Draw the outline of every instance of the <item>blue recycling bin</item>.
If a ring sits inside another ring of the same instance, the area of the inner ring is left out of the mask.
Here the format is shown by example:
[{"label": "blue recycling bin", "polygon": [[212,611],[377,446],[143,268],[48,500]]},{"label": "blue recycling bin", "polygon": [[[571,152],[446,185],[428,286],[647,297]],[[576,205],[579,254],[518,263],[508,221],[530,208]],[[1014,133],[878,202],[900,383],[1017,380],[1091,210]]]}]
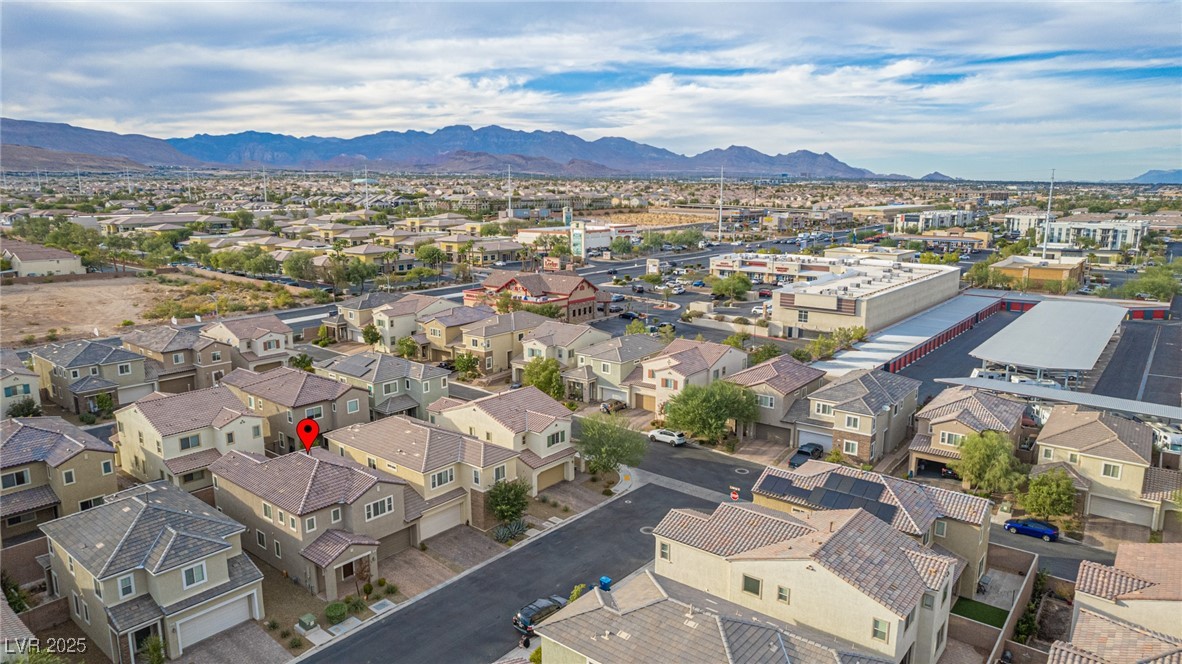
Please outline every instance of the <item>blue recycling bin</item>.
[{"label": "blue recycling bin", "polygon": [[599,580],[599,586],[600,590],[607,591],[611,591],[612,578],[605,576],[601,576]]}]

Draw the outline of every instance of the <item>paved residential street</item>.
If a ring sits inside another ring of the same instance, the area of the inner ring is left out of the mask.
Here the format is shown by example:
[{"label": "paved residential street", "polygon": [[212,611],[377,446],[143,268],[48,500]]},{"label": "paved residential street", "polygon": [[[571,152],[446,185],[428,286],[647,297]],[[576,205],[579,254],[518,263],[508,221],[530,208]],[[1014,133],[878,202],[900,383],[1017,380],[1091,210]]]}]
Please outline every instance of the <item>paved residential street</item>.
[{"label": "paved residential street", "polygon": [[1052,575],[1073,581],[1077,578],[1079,563],[1085,559],[1106,564],[1112,564],[1116,558],[1114,553],[1083,545],[1066,542],[1044,542],[1037,538],[1007,533],[1000,524],[992,524],[990,535],[991,542],[1038,554],[1040,568],[1049,570]]},{"label": "paved residential street", "polygon": [[653,538],[640,528],[654,527],[669,510],[676,507],[712,508],[709,502],[658,486],[646,485],[527,545],[381,619],[358,634],[342,639],[300,661],[314,663],[384,664],[390,662],[445,662],[452,664],[493,662],[516,645],[517,634],[509,622],[516,611],[533,600],[552,594],[567,596],[576,583],[589,583],[603,575],[619,580],[653,559]]}]

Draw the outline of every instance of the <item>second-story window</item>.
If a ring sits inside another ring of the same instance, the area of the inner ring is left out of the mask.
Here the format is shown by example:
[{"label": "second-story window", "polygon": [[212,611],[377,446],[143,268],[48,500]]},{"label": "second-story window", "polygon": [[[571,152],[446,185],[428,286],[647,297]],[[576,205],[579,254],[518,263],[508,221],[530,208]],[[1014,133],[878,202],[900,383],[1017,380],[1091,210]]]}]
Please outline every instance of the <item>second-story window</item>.
[{"label": "second-story window", "polygon": [[323,418],[323,410],[322,406],[317,406],[315,407],[305,409],[305,417],[318,420]]},{"label": "second-story window", "polygon": [[183,588],[186,589],[204,583],[206,579],[206,570],[204,562],[198,564],[183,570]]},{"label": "second-story window", "polygon": [[183,353],[174,353],[172,356],[172,363],[175,365],[184,364],[184,357]]},{"label": "second-story window", "polygon": [[199,435],[193,435],[181,437],[179,443],[181,450],[185,450],[195,448],[200,446],[200,440]]},{"label": "second-story window", "polygon": [[846,415],[845,418],[845,428],[857,430],[860,426],[860,418],[856,416]]},{"label": "second-story window", "polygon": [[131,372],[131,364],[119,364],[117,369],[118,375],[129,375]]},{"label": "second-story window", "polygon": [[885,642],[888,640],[889,630],[889,626],[886,621],[878,619],[873,619],[872,626],[872,638]]},{"label": "second-story window", "polygon": [[948,432],[941,432],[940,437],[940,442],[946,445],[959,447],[963,442],[966,437],[964,434],[960,434]]},{"label": "second-story window", "polygon": [[234,432],[227,432],[225,435],[225,441],[227,445],[233,445],[235,442]]},{"label": "second-story window", "polygon": [[434,489],[447,485],[454,481],[454,469],[449,468],[431,475],[431,488]]},{"label": "second-story window", "polygon": [[221,351],[213,351],[211,354],[211,361],[216,362],[221,362]]},{"label": "second-story window", "polygon": [[547,436],[547,447],[551,447],[566,441],[566,430],[561,430]]}]

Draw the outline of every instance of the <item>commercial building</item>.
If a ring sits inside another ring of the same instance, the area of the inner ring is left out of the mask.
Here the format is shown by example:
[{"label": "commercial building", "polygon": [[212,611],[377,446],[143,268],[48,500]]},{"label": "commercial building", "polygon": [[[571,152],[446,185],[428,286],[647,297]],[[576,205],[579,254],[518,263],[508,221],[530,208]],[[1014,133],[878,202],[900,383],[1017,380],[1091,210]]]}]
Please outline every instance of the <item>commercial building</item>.
[{"label": "commercial building", "polygon": [[464,307],[471,307],[482,304],[493,305],[502,293],[508,293],[513,300],[523,305],[555,305],[561,313],[558,319],[572,324],[595,318],[599,292],[598,288],[585,278],[572,272],[554,273],[535,273],[494,270],[479,287],[463,291]]},{"label": "commercial building", "polygon": [[[1016,208],[1004,215],[1003,221],[1007,233],[1025,236],[1030,229],[1042,229],[1046,223],[1048,218],[1046,211],[1041,211],[1034,208]],[[1049,216],[1052,223],[1056,220],[1053,211]]]},{"label": "commercial building", "polygon": [[1023,290],[1037,290],[1049,283],[1070,281],[1079,284],[1083,283],[1085,272],[1085,259],[1061,257],[1057,259],[1046,259],[1030,256],[1013,255],[992,264],[989,269],[1011,278],[1016,286]]},{"label": "commercial building", "polygon": [[1116,251],[1126,247],[1137,249],[1149,229],[1149,221],[1145,219],[1117,219],[1111,215],[1080,214],[1064,217],[1052,222],[1049,226],[1046,236],[1047,248],[1062,249],[1080,247],[1080,248]]},{"label": "commercial building", "polygon": [[906,212],[894,215],[894,229],[895,233],[914,232],[921,233],[925,231],[958,226],[962,227],[973,222],[974,216],[972,212],[964,210],[926,210],[913,212]]}]

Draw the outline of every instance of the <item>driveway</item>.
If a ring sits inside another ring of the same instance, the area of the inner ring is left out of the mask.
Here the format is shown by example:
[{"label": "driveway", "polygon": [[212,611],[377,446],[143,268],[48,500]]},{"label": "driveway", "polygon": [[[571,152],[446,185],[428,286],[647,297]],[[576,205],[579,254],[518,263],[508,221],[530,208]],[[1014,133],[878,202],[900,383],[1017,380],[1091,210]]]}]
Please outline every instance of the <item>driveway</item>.
[{"label": "driveway", "polygon": [[282,664],[292,659],[287,651],[281,646],[258,624],[253,621],[249,621],[222,633],[209,638],[185,650],[179,660],[187,664]]},{"label": "driveway", "polygon": [[785,444],[764,439],[747,438],[734,454],[735,457],[761,465],[774,466],[787,461],[787,459],[794,450]]},{"label": "driveway", "polygon": [[1083,544],[1110,551],[1116,551],[1118,545],[1125,543],[1144,543],[1148,542],[1151,529],[1147,527],[1128,523],[1110,518],[1091,515],[1086,517]]},{"label": "driveway", "polygon": [[427,553],[455,571],[460,572],[475,566],[503,552],[506,548],[481,533],[473,527],[462,525],[447,530],[427,540]]},{"label": "driveway", "polygon": [[395,584],[403,596],[409,598],[422,593],[454,577],[457,573],[448,566],[416,548],[409,548],[379,561],[376,578],[385,577],[389,583]]}]

